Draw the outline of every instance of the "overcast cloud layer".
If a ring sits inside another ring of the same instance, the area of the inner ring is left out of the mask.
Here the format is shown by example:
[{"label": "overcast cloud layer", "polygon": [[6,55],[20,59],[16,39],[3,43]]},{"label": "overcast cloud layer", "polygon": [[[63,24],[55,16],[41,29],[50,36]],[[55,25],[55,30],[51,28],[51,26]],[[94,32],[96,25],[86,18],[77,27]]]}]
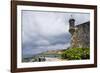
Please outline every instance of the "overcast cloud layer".
[{"label": "overcast cloud layer", "polygon": [[65,49],[69,47],[70,46],[71,36],[71,35],[68,30],[69,30],[69,20],[71,17],[72,14],[74,16],[72,17],[76,20],[75,25],[77,25],[83,23],[90,20],[89,16],[90,18],[89,14],[79,13],[71,13],[55,12],[48,12],[32,11],[24,11],[26,10],[22,11],[22,49],[23,55],[32,55],[43,52],[49,50]]}]

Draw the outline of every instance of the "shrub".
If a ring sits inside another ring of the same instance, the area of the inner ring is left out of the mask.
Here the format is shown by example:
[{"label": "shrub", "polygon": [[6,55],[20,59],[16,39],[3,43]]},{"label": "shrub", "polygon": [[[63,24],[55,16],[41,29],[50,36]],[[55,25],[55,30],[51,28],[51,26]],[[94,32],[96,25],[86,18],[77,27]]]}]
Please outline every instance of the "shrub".
[{"label": "shrub", "polygon": [[71,48],[67,50],[62,53],[61,56],[62,59],[73,60],[78,60],[85,59],[89,59],[90,57],[90,49],[88,48]]}]

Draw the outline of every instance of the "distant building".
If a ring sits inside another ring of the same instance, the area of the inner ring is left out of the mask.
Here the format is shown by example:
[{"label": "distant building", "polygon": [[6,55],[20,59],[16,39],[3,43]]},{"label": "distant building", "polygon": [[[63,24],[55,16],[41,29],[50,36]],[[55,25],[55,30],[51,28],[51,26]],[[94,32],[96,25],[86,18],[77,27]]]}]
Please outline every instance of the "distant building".
[{"label": "distant building", "polygon": [[70,18],[69,21],[69,32],[70,32],[72,36],[71,37],[71,48],[89,48],[90,46],[90,21],[85,22],[81,24],[79,24],[75,26],[75,19],[74,18]]}]

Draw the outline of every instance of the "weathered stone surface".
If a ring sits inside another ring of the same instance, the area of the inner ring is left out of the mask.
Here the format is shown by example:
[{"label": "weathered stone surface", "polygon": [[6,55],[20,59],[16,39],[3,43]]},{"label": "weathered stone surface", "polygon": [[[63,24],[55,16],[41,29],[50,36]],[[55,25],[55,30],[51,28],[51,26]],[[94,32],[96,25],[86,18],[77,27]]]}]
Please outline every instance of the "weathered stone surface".
[{"label": "weathered stone surface", "polygon": [[[71,40],[71,48],[89,48],[90,46],[90,22],[89,21],[82,24],[80,24],[76,26],[75,25],[73,29],[70,28],[69,31],[71,34],[72,35]],[[74,31],[73,32],[73,30],[74,30]]]}]

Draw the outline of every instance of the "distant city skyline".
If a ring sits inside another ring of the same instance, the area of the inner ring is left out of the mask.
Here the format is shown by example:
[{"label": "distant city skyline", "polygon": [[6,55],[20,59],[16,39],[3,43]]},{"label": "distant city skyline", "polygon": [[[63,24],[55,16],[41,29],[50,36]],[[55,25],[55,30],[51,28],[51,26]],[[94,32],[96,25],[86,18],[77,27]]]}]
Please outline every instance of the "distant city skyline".
[{"label": "distant city skyline", "polygon": [[75,21],[75,25],[80,24],[86,22],[90,20],[90,14],[82,13],[77,13],[65,12],[67,13],[63,12],[51,12],[35,11],[24,11],[23,9],[22,14],[22,49],[23,55],[37,54],[38,53],[49,50],[50,48],[50,50],[65,49],[69,47],[70,45],[70,38],[71,36],[69,32],[69,20],[71,17],[72,14]]}]

